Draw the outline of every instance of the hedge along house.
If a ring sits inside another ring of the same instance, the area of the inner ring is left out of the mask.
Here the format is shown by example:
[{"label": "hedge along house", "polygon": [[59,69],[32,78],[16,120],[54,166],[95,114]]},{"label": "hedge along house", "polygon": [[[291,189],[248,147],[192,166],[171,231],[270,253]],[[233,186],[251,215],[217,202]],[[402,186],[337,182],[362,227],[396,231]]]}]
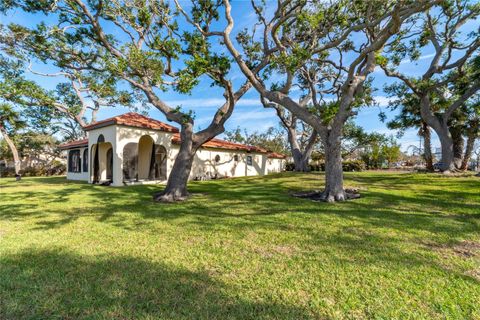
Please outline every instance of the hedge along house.
[{"label": "hedge along house", "polygon": [[[59,147],[68,153],[68,166],[67,179],[88,181],[90,183],[100,183],[109,182],[115,186],[134,184],[161,183],[166,181],[170,172],[179,149],[179,130],[175,127],[139,114],[132,112],[93,123],[85,127],[88,138],[63,144]],[[192,168],[190,178],[197,179],[263,175],[284,170],[285,156],[260,148],[226,141],[218,139],[213,139],[206,143],[197,151]]]}]

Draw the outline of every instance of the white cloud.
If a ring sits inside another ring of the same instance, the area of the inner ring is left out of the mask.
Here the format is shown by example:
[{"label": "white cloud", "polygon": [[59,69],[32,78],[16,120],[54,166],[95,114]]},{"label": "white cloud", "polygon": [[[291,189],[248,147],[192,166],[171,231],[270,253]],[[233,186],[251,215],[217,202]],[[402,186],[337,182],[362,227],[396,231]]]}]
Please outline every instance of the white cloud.
[{"label": "white cloud", "polygon": [[405,59],[400,62],[400,64],[415,63],[418,61],[427,59],[431,58],[435,56],[435,53],[431,53],[433,54],[428,54],[420,56],[418,59],[418,60],[413,61],[409,59]]},{"label": "white cloud", "polygon": [[375,96],[374,99],[378,105],[383,107],[388,105],[391,100],[390,98],[383,96]]},{"label": "white cloud", "polygon": [[[401,60],[400,65],[409,64],[415,63],[415,64],[422,60],[425,60],[433,57],[436,55],[433,53],[431,54],[426,54],[419,57],[418,60],[413,61],[409,59],[405,59]],[[373,72],[374,73],[383,73],[383,69],[379,66],[376,66]]]}]

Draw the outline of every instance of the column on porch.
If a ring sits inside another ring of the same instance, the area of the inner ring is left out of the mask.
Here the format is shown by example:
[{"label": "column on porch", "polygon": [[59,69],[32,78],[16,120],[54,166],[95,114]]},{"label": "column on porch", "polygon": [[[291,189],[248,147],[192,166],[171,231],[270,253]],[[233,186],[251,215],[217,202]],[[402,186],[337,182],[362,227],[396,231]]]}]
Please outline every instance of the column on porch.
[{"label": "column on porch", "polygon": [[124,145],[120,140],[119,142],[118,133],[117,136],[115,143],[113,147],[113,182],[112,186],[122,186],[123,184],[123,151]]}]

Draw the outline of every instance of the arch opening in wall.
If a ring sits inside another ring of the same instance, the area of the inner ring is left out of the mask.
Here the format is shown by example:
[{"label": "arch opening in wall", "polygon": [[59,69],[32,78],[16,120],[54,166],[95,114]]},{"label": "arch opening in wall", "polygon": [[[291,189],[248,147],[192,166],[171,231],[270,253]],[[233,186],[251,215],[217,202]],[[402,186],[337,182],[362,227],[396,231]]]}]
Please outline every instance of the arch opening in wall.
[{"label": "arch opening in wall", "polygon": [[154,143],[153,138],[147,135],[143,135],[145,136],[140,137],[138,144],[138,160],[137,164],[138,172],[138,180],[142,181],[143,180],[149,180],[151,176],[151,161],[153,154]]},{"label": "arch opening in wall", "polygon": [[166,160],[167,156],[167,152],[165,147],[161,145],[155,144],[154,147],[154,157],[152,158],[151,167],[151,175],[152,175],[151,179],[160,180],[166,180],[167,178],[167,162]]},{"label": "arch opening in wall", "polygon": [[128,143],[124,148],[123,153],[123,169],[124,181],[142,181],[167,180],[167,151],[165,147],[159,144],[155,144],[153,138],[147,135],[141,136],[138,143]]},{"label": "arch opening in wall", "polygon": [[80,173],[81,171],[81,165],[80,150],[78,149],[73,149],[75,150],[70,150],[68,154],[68,172],[76,173]]},{"label": "arch opening in wall", "polygon": [[90,162],[91,164],[91,175],[92,183],[98,183],[100,179],[99,174],[99,161],[97,149],[97,144],[93,144],[91,148],[90,156],[91,158]]},{"label": "arch opening in wall", "polygon": [[113,182],[113,148],[111,143],[105,142],[93,145],[91,150],[92,168],[92,183],[98,183],[104,181],[108,181]]},{"label": "arch opening in wall", "polygon": [[106,173],[106,179],[110,181],[113,181],[113,149],[111,146],[106,152],[106,160],[105,164],[106,168],[105,167]]},{"label": "arch opening in wall", "polygon": [[88,148],[86,148],[85,150],[84,148],[83,155],[83,172],[88,172],[88,165],[89,161],[88,154]]},{"label": "arch opening in wall", "polygon": [[123,153],[123,181],[138,181],[138,168],[137,164],[138,160],[138,143],[128,143],[124,146]]}]

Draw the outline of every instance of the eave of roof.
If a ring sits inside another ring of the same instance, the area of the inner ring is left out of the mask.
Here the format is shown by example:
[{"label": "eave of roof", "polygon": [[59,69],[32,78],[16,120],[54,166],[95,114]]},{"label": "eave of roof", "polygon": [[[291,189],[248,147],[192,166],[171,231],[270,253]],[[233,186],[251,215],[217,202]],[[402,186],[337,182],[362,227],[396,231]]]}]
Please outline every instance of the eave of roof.
[{"label": "eave of roof", "polygon": [[64,150],[69,149],[88,146],[88,139],[82,139],[80,140],[72,141],[61,144],[58,146],[59,148]]},{"label": "eave of roof", "polygon": [[179,132],[178,128],[157,120],[144,116],[134,112],[130,112],[117,116],[98,121],[84,127],[84,131],[88,131],[112,125],[121,125],[131,127],[143,128],[162,131],[175,133]]},{"label": "eave of roof", "polygon": [[[229,150],[246,151],[248,153],[257,153],[268,154],[268,158],[275,158],[284,159],[287,157],[284,155],[279,153],[271,152],[269,150],[262,148],[243,144],[235,143],[215,138],[207,142],[202,145],[202,148],[218,149]],[[174,134],[171,140],[173,144],[180,144],[180,134]]]},{"label": "eave of roof", "polygon": [[281,159],[286,159],[287,157],[286,155],[274,152],[270,152],[268,155],[268,158]]}]

